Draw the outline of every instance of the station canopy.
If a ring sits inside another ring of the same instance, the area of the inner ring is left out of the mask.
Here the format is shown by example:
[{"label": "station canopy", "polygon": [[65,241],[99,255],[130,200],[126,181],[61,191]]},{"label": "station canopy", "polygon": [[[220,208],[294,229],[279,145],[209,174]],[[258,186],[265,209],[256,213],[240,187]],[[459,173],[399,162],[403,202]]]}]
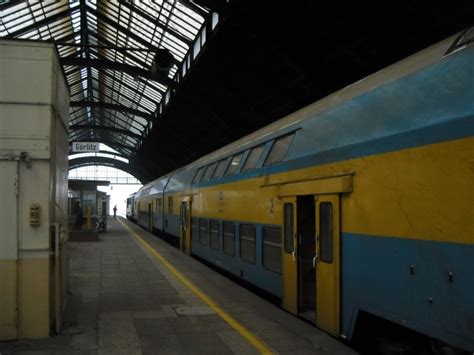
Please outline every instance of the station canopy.
[{"label": "station canopy", "polygon": [[193,2],[184,0],[131,2],[127,1],[0,1],[0,37],[4,39],[19,39],[51,42],[56,45],[71,95],[70,120],[70,144],[75,141],[100,142],[112,148],[125,158],[129,158],[135,153],[151,130],[192,65],[206,39],[206,32],[214,29],[218,16],[208,9]]}]

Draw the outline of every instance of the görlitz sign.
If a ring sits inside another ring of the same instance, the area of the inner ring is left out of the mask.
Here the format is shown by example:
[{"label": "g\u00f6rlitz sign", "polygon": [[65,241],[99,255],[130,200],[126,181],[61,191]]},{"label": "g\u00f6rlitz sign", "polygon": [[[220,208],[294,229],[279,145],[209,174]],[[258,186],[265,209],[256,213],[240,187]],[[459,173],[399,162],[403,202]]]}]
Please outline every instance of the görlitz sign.
[{"label": "g\u00f6rlitz sign", "polygon": [[98,152],[100,143],[92,142],[73,142],[72,145],[72,151],[75,152]]}]

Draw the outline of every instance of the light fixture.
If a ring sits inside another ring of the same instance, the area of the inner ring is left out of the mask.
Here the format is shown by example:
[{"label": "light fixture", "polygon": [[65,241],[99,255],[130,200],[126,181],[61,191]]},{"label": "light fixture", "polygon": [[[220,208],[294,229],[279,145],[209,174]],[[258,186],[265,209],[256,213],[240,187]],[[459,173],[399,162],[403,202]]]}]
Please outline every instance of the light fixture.
[{"label": "light fixture", "polygon": [[165,72],[165,73],[169,71],[173,65],[175,60],[173,55],[167,48],[163,48],[156,49],[154,58],[151,66],[150,71],[153,76],[157,75],[160,72]]}]

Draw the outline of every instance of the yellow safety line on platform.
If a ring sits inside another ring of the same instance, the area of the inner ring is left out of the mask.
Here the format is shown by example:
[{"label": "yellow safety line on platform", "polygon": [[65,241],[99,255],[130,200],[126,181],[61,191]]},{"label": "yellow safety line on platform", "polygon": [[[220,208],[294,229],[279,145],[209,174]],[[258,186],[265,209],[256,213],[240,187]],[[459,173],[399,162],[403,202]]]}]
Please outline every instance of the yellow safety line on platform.
[{"label": "yellow safety line on platform", "polygon": [[202,291],[190,280],[180,272],[159,253],[145,241],[134,231],[119,219],[118,220],[131,234],[134,237],[150,252],[179,280],[195,294],[199,298],[211,308],[224,320],[233,328],[238,332],[254,347],[262,354],[273,354],[274,352],[269,348],[267,344],[236,320],[223,309],[212,299]]}]

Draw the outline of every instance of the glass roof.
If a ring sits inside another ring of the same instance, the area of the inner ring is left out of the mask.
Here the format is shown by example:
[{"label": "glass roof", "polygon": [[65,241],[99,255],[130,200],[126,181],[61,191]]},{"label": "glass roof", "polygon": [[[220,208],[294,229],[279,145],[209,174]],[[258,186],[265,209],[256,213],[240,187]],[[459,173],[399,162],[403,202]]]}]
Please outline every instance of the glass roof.
[{"label": "glass roof", "polygon": [[[70,123],[70,141],[100,141],[115,149],[124,156],[129,157],[134,154],[168,102],[172,92],[186,74],[206,40],[206,31],[214,31],[217,14],[188,0],[167,0],[144,2],[80,0],[76,1],[0,1],[0,38],[37,40],[52,42],[56,45],[71,94]],[[150,71],[158,47],[173,54],[170,68],[154,72]]]}]

